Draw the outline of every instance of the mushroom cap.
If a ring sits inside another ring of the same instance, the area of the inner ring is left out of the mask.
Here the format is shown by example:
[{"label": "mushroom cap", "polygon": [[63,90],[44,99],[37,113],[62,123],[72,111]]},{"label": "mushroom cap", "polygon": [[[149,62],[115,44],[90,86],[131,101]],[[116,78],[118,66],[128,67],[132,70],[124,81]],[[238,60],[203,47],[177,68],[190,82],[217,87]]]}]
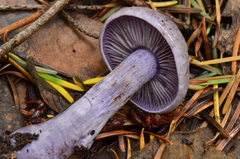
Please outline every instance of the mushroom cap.
[{"label": "mushroom cap", "polygon": [[189,73],[189,66],[187,46],[184,38],[176,25],[167,17],[151,9],[143,7],[125,7],[116,12],[107,19],[101,31],[99,40],[100,42],[100,47],[102,55],[109,69],[112,70],[117,66],[132,53],[137,50],[142,48],[150,50],[155,55],[158,62],[158,72],[153,78],[144,85],[131,97],[131,101],[140,108],[148,112],[155,113],[166,113],[171,111],[177,107],[183,100],[188,89]]}]

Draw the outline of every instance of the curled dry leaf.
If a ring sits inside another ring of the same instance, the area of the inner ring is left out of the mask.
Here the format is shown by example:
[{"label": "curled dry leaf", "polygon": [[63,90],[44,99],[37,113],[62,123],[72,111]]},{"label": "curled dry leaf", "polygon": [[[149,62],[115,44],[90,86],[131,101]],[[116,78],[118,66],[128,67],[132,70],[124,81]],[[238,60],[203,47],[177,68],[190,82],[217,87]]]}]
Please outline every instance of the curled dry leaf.
[{"label": "curled dry leaf", "polygon": [[43,99],[49,106],[51,108],[55,111],[59,113],[60,113],[64,110],[70,105],[66,103],[61,95],[49,84],[41,78],[38,76],[36,71],[34,62],[33,57],[30,57],[26,60],[29,71],[29,72],[33,78],[35,82],[36,82],[39,89],[41,95]]}]

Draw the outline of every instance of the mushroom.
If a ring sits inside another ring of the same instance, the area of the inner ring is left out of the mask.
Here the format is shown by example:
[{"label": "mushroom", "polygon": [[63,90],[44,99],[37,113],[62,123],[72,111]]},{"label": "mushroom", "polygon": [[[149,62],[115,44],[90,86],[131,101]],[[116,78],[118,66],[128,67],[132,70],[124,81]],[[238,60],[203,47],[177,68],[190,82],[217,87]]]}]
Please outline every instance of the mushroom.
[{"label": "mushroom", "polygon": [[118,11],[108,18],[103,27],[100,34],[100,43],[101,51],[105,61],[112,72],[101,81],[93,87],[81,98],[66,110],[49,121],[36,125],[31,125],[18,130],[14,133],[18,132],[23,133],[38,133],[40,137],[17,152],[17,158],[64,158],[70,154],[74,146],[89,148],[96,136],[101,130],[110,117],[114,115],[130,98],[132,102],[142,109],[148,112],[161,113],[166,113],[176,108],[182,101],[188,89],[188,66],[189,66],[186,42],[176,25],[165,16],[151,9],[142,7],[134,7],[128,8],[126,7]]}]

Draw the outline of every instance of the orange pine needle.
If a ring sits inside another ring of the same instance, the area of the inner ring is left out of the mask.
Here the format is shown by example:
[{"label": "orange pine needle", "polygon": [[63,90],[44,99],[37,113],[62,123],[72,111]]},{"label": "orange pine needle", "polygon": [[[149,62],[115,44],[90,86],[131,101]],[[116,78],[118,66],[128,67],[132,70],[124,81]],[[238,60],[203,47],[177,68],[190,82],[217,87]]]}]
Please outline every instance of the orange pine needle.
[{"label": "orange pine needle", "polygon": [[121,130],[117,130],[115,131],[102,133],[98,135],[95,139],[96,140],[97,140],[108,137],[117,135],[121,135],[124,134],[122,135],[127,134],[138,134],[138,133],[130,131]]},{"label": "orange pine needle", "polygon": [[[239,26],[238,30],[234,44],[232,53],[232,57],[239,55],[238,54],[239,47],[240,43],[240,28]],[[236,73],[237,63],[236,61],[233,61],[231,65],[231,69],[233,75],[234,74]]]},{"label": "orange pine needle", "polygon": [[218,151],[222,151],[232,138],[239,132],[240,128],[240,124],[238,125],[229,133],[230,137],[222,139],[219,140],[216,145],[216,150]]},{"label": "orange pine needle", "polygon": [[125,152],[125,147],[124,136],[122,135],[118,135],[118,139],[120,150],[123,152]]},{"label": "orange pine needle", "polygon": [[174,120],[175,123],[179,122],[178,121],[185,113],[197,99],[201,94],[202,94],[203,90],[200,90],[196,92],[189,101],[182,109],[175,119]]},{"label": "orange pine needle", "polygon": [[144,132],[144,128],[143,127],[140,135],[140,151],[145,145],[144,133],[142,132]]},{"label": "orange pine needle", "polygon": [[115,159],[119,159],[119,158],[116,152],[111,148],[109,149],[114,153],[115,157]]},{"label": "orange pine needle", "polygon": [[5,73],[5,77],[6,76],[8,80],[12,91],[15,104],[15,105],[19,110],[20,108],[20,103],[17,92],[16,88],[13,82],[7,73],[6,75]]},{"label": "orange pine needle", "polygon": [[162,143],[164,144],[161,144],[156,154],[155,155],[154,159],[160,159],[162,155],[166,145],[166,143]]},{"label": "orange pine needle", "polygon": [[128,144],[127,153],[127,159],[131,158],[131,147],[130,140],[131,139],[127,138],[127,146]]},{"label": "orange pine needle", "polygon": [[4,70],[6,68],[10,66],[11,66],[10,62],[9,64],[7,64],[0,69],[0,72]]},{"label": "orange pine needle", "polygon": [[159,135],[152,133],[153,132],[144,131],[144,133],[152,135],[157,138],[162,140],[163,141],[172,145],[173,143],[167,138],[165,138]]},{"label": "orange pine needle", "polygon": [[237,88],[239,84],[240,78],[240,69],[239,69],[235,80],[231,89],[229,93],[228,98],[227,98],[224,106],[222,112],[222,114],[225,114],[227,111],[229,107],[232,102],[233,98],[235,95]]},{"label": "orange pine needle", "polygon": [[45,11],[37,11],[37,12],[25,18],[20,20],[5,27],[1,29],[0,30],[0,36],[4,34],[4,33],[8,33],[19,28],[32,22],[38,19],[44,12]]},{"label": "orange pine needle", "polygon": [[202,24],[203,24],[202,28],[202,32],[203,40],[204,47],[206,58],[207,60],[211,60],[210,49],[208,44],[208,40],[206,30],[205,15],[202,20]]}]

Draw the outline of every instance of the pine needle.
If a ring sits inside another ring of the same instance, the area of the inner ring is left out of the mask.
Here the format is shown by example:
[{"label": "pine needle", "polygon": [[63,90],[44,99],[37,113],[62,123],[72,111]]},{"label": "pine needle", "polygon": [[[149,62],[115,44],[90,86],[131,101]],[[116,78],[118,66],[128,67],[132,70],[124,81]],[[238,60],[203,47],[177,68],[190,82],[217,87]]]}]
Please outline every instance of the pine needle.
[{"label": "pine needle", "polygon": [[197,63],[196,65],[208,65],[221,63],[228,62],[236,61],[240,60],[240,56],[235,56],[233,57],[228,57],[220,59],[209,60],[207,61]]},{"label": "pine needle", "polygon": [[144,132],[144,128],[143,127],[140,135],[140,151],[144,146],[145,148],[145,142],[144,135],[143,130]]},{"label": "pine needle", "polygon": [[[240,42],[240,28],[239,26],[238,30],[234,44],[232,54],[233,57],[235,57],[239,54],[238,53]],[[231,69],[233,75],[234,74],[236,73],[237,63],[236,61],[233,61],[231,65]]]}]

